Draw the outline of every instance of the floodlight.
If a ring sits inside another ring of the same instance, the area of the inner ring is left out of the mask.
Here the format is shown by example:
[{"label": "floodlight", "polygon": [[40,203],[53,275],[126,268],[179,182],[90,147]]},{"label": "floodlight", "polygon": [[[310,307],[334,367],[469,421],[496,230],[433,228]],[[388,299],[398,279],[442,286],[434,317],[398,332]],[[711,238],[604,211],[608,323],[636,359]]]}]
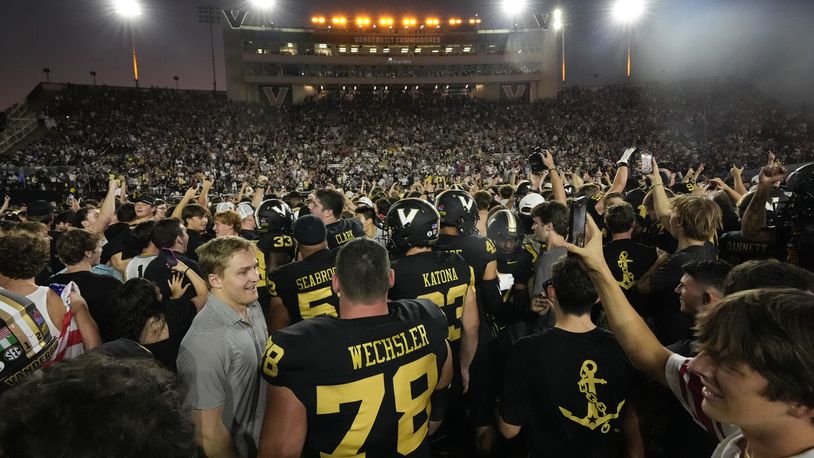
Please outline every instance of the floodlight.
[{"label": "floodlight", "polygon": [[141,7],[137,0],[113,0],[113,7],[115,12],[119,15],[125,18],[137,17],[141,15]]},{"label": "floodlight", "polygon": [[645,6],[643,0],[617,0],[612,9],[612,14],[615,21],[622,24],[631,24],[640,19],[644,12]]},{"label": "floodlight", "polygon": [[509,15],[518,15],[522,13],[526,10],[527,6],[527,0],[503,0],[502,4],[504,12]]},{"label": "floodlight", "polygon": [[251,0],[251,3],[253,7],[258,9],[261,10],[270,10],[274,5],[274,0]]},{"label": "floodlight", "polygon": [[562,11],[562,10],[558,8],[554,10],[553,11],[553,21],[552,25],[554,29],[554,30],[558,31],[562,29],[563,28]]}]

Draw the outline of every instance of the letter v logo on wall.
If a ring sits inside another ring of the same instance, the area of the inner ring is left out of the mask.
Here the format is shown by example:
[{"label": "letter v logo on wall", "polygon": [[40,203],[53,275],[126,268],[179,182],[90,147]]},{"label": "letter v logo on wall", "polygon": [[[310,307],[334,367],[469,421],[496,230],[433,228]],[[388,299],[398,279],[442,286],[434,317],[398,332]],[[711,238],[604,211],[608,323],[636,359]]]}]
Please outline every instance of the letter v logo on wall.
[{"label": "letter v logo on wall", "polygon": [[411,223],[419,212],[419,209],[410,209],[408,213],[402,208],[398,208],[397,211],[402,227],[405,227]]},{"label": "letter v logo on wall", "polygon": [[518,100],[524,97],[526,90],[526,85],[501,85],[501,89],[502,88],[507,99],[512,100]]},{"label": "letter v logo on wall", "polygon": [[236,10],[229,10],[223,9],[222,12],[226,18],[229,24],[232,29],[239,29],[242,25],[244,21],[248,11]]},{"label": "letter v logo on wall", "polygon": [[265,86],[261,89],[271,105],[278,108],[282,106],[285,102],[286,98],[289,92],[289,87],[277,86]]}]

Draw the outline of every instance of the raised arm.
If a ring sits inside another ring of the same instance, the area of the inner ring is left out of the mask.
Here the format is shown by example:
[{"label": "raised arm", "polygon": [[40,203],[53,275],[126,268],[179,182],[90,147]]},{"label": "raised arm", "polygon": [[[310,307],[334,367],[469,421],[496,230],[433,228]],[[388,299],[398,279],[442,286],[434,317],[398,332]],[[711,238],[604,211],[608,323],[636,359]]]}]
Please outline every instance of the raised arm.
[{"label": "raised arm", "polygon": [[214,183],[212,180],[204,180],[202,186],[200,195],[198,197],[198,203],[205,208],[208,208],[209,203],[208,199],[208,195]]},{"label": "raised arm", "polygon": [[787,171],[782,166],[776,165],[762,167],[759,175],[757,188],[742,218],[742,235],[749,240],[761,242],[769,242],[773,240],[774,236],[774,231],[766,225],[766,203],[768,198],[768,194],[771,188],[785,177]]},{"label": "raised arm", "polygon": [[[96,221],[90,230],[93,232],[100,234],[104,233],[111,221],[116,211],[115,207],[116,193],[119,188],[119,180],[113,179],[109,181],[109,185],[107,193],[102,203],[99,215]],[[121,193],[125,193],[123,189]]]},{"label": "raised arm", "polygon": [[652,178],[653,204],[659,220],[665,228],[669,228],[670,208],[669,200],[665,190],[663,180],[658,168],[655,156],[652,161]]},{"label": "raised arm", "polygon": [[553,194],[553,200],[560,202],[567,205],[567,199],[561,175],[555,165],[553,157],[550,151],[547,151],[542,155],[544,164],[547,167],[551,181]]},{"label": "raised arm", "polygon": [[170,217],[182,219],[183,209],[194,199],[197,191],[195,187],[190,187],[185,193],[181,200],[175,207]]},{"label": "raised arm", "polygon": [[748,191],[745,186],[742,179],[742,175],[744,168],[743,166],[738,168],[736,164],[733,164],[731,170],[730,168],[730,173],[734,181],[734,191],[741,195],[741,196],[747,193]]}]

